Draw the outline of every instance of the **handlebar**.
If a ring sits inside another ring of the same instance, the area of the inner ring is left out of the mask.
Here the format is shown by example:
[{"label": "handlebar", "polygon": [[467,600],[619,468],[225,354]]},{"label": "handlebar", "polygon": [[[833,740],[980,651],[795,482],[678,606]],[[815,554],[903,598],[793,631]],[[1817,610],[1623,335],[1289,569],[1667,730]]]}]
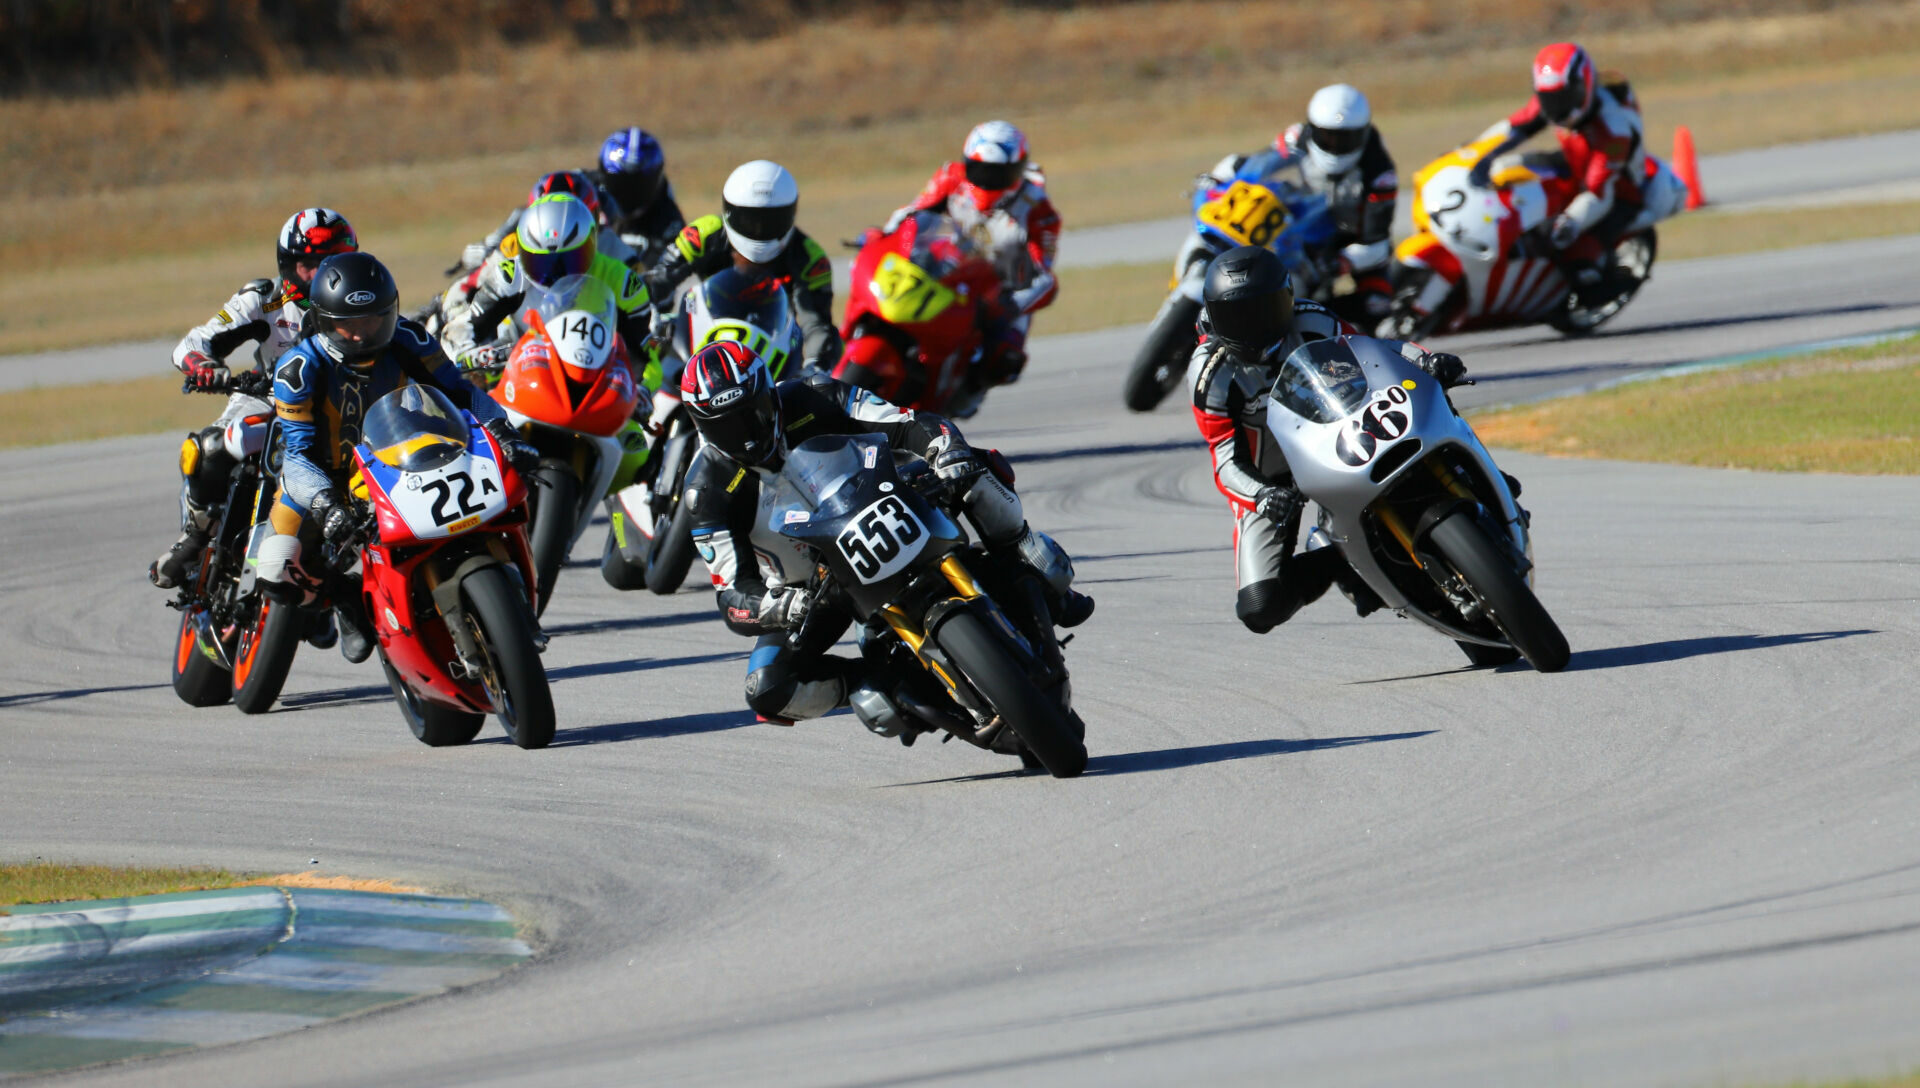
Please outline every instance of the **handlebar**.
[{"label": "handlebar", "polygon": [[183,378],[181,390],[182,394],[201,393],[224,395],[235,392],[247,395],[264,397],[271,392],[273,381],[272,374],[262,368],[240,372],[226,371],[221,381],[209,386],[196,386],[190,378]]}]

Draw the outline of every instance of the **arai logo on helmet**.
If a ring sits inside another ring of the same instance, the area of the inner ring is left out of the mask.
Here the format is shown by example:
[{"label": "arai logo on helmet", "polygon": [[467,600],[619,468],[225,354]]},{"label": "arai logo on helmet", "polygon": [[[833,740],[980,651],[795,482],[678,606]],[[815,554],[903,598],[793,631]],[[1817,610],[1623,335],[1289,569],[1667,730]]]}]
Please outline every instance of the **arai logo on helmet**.
[{"label": "arai logo on helmet", "polygon": [[344,301],[350,305],[363,305],[373,302],[376,297],[374,292],[367,290],[360,290],[347,295]]},{"label": "arai logo on helmet", "polygon": [[709,401],[712,408],[722,408],[742,398],[746,391],[744,387],[736,386],[718,393]]}]

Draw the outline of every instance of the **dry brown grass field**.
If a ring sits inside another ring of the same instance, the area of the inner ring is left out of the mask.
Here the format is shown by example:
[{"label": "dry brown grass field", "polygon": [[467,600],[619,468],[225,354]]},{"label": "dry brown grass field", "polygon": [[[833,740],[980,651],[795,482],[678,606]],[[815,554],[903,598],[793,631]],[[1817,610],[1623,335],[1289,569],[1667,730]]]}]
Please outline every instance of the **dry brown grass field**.
[{"label": "dry brown grass field", "polygon": [[93,98],[0,100],[0,353],[168,334],[204,315],[240,282],[270,270],[270,237],[293,208],[323,202],[349,214],[367,247],[395,264],[410,301],[440,286],[438,272],[463,243],[486,231],[542,170],[586,163],[606,130],[640,122],[663,136],[680,199],[691,215],[710,210],[725,172],[741,159],[764,155],[790,164],[803,184],[802,224],[831,244],[904,200],[979,118],[1004,114],[1026,127],[1069,228],[1180,213],[1185,182],[1227,150],[1258,145],[1299,114],[1314,87],[1341,78],[1365,87],[1396,156],[1409,167],[1465,138],[1524,99],[1526,62],[1539,41],[1577,34],[1604,64],[1632,75],[1649,117],[1651,145],[1664,150],[1676,122],[1691,125],[1704,152],[1920,124],[1920,2],[1768,3],[1767,13],[1672,21],[1653,0],[1601,5],[1583,16],[1543,0],[1379,0],[1347,6],[1173,0],[1097,10],[998,13],[966,26],[921,20],[825,22],[765,41],[580,51],[544,46],[502,55],[492,70],[424,78],[298,76]]}]

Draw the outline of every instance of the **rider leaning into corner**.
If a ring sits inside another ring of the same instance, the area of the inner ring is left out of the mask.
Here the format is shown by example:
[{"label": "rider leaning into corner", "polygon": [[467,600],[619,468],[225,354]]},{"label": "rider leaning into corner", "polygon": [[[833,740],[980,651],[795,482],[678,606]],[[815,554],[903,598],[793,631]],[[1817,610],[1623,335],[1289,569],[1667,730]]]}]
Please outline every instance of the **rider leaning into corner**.
[{"label": "rider leaning into corner", "polygon": [[[213,392],[230,388],[233,378],[223,359],[243,344],[257,341],[256,361],[269,371],[284,353],[304,336],[309,303],[307,291],[316,267],[329,255],[357,251],[357,239],[350,224],[337,211],[313,206],[296,213],[283,226],[276,245],[277,278],[250,280],[209,321],[188,331],[173,351],[173,363],[193,390]],[[150,565],[149,578],[157,587],[175,588],[193,558],[206,546],[212,525],[213,507],[224,499],[235,461],[228,455],[221,437],[227,424],[245,410],[245,400],[235,396],[217,420],[188,439],[199,447],[198,456],[181,460],[192,471],[184,473],[182,493],[182,534],[169,550]]]},{"label": "rider leaning into corner", "polygon": [[708,568],[726,624],[737,633],[758,638],[748,666],[746,700],[762,721],[779,724],[826,715],[859,693],[864,707],[883,701],[899,714],[897,691],[920,677],[892,675],[876,662],[827,654],[853,621],[840,605],[820,602],[819,609],[833,609],[832,622],[813,622],[806,646],[789,646],[788,635],[817,606],[806,587],[782,584],[778,568],[760,553],[793,545],[761,526],[760,505],[792,447],[821,435],[882,434],[893,448],[921,454],[942,479],[974,482],[959,501],[985,546],[1008,559],[1030,565],[1038,574],[1057,625],[1071,627],[1085,621],[1093,612],[1094,600],[1073,590],[1071,560],[1054,540],[1028,527],[1007,466],[996,453],[977,454],[947,418],[898,408],[865,391],[810,370],[804,378],[774,383],[763,360],[742,344],[722,340],[696,352],[683,372],[683,399],[704,442],[688,472],[684,500],[690,507],[694,542]]},{"label": "rider leaning into corner", "polygon": [[420,325],[397,316],[398,288],[388,270],[369,253],[348,253],[322,261],[311,283],[312,332],[283,355],[275,369],[273,394],[283,449],[279,491],[269,517],[274,531],[260,546],[257,576],[264,591],[290,603],[300,603],[308,592],[330,583],[343,656],[360,663],[370,654],[374,635],[363,612],[357,575],[332,579],[315,564],[302,566],[301,555],[324,540],[337,546],[349,546],[355,531],[354,513],[344,493],[365,412],[384,395],[406,384],[433,385],[480,420],[516,469],[525,472],[538,463],[537,451],[522,442],[497,404],[468,383]]},{"label": "rider leaning into corner", "polygon": [[1598,74],[1590,56],[1577,43],[1561,42],[1540,49],[1532,64],[1533,97],[1504,121],[1489,128],[1480,139],[1504,132],[1504,138],[1477,161],[1468,176],[1474,185],[1488,186],[1498,158],[1552,125],[1577,192],[1565,209],[1545,226],[1544,243],[1559,259],[1575,286],[1577,303],[1587,306],[1607,295],[1605,258],[1624,229],[1637,218],[1645,201],[1641,183],[1651,174],[1643,140],[1643,122],[1637,101],[1624,77]]},{"label": "rider leaning into corner", "polygon": [[833,292],[831,264],[823,248],[796,226],[799,193],[796,180],[784,167],[767,160],[754,160],[735,168],[722,187],[722,214],[702,216],[686,226],[646,278],[654,297],[670,299],[677,286],[692,275],[704,279],[731,266],[785,279],[803,340],[801,354],[806,368],[832,371],[845,347],[832,315]]},{"label": "rider leaning into corner", "polygon": [[1046,193],[1044,172],[1030,162],[1025,134],[1009,122],[997,120],[974,126],[964,142],[962,160],[945,163],[912,201],[894,212],[883,229],[891,234],[913,213],[926,210],[944,211],[969,233],[982,236],[1004,288],[1003,297],[1009,305],[989,316],[982,386],[989,387],[1016,381],[1027,361],[1025,345],[1033,314],[1051,304],[1058,294],[1053,268],[1062,221]]},{"label": "rider leaning into corner", "polygon": [[[1266,633],[1337,583],[1364,617],[1383,603],[1318,531],[1309,535],[1308,551],[1294,555],[1304,498],[1295,487],[1283,454],[1264,429],[1268,394],[1286,357],[1307,341],[1357,335],[1353,328],[1316,303],[1295,299],[1287,271],[1278,257],[1264,247],[1242,246],[1221,254],[1210,265],[1205,283],[1200,343],[1190,361],[1188,376],[1197,424],[1210,450],[1216,484],[1228,500],[1233,517],[1238,590],[1235,613],[1251,632]],[[1455,354],[1427,352],[1411,342],[1388,342],[1448,389],[1464,378],[1465,366]]]},{"label": "rider leaning into corner", "polygon": [[[1389,314],[1393,289],[1386,275],[1392,253],[1391,237],[1399,184],[1394,162],[1371,120],[1371,106],[1362,91],[1343,83],[1320,88],[1310,99],[1305,122],[1292,124],[1274,139],[1275,171],[1297,164],[1308,192],[1327,196],[1336,226],[1331,246],[1335,266],[1329,276],[1345,271],[1355,282],[1352,291],[1332,299],[1333,307],[1348,319],[1370,327]],[[1220,185],[1228,184],[1253,155],[1228,155],[1202,179]]]}]

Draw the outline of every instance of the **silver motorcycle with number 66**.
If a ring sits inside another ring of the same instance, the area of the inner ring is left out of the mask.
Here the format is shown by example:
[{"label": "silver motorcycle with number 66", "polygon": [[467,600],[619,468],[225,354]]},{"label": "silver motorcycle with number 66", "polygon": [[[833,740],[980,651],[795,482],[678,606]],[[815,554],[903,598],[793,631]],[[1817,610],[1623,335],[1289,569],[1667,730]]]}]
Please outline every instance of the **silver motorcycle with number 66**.
[{"label": "silver motorcycle with number 66", "polygon": [[1266,426],[1284,453],[1298,490],[1321,509],[1321,526],[1357,573],[1389,607],[1452,638],[1476,665],[1503,665],[1522,655],[1539,672],[1559,671],[1570,659],[1567,641],[1533,592],[1529,519],[1516,502],[1506,478],[1437,382],[1384,341],[1355,337],[1309,342],[1292,353],[1281,367],[1267,407]]}]

